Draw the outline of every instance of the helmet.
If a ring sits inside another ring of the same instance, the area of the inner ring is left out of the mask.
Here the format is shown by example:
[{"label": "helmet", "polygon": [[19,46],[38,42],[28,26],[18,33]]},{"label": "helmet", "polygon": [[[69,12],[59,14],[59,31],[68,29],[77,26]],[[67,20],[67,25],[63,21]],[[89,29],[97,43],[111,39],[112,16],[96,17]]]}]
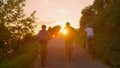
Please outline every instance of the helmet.
[{"label": "helmet", "polygon": [[86,27],[90,27],[90,24],[86,24]]}]

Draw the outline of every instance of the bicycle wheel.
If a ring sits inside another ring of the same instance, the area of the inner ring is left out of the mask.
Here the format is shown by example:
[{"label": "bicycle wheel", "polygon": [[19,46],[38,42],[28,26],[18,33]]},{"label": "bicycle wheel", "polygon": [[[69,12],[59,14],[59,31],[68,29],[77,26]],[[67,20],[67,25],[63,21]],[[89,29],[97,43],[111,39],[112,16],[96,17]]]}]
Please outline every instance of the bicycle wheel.
[{"label": "bicycle wheel", "polygon": [[45,55],[45,51],[42,51],[41,54],[41,66],[44,66],[45,64],[45,57],[46,59]]},{"label": "bicycle wheel", "polygon": [[72,50],[68,49],[70,50],[67,50],[67,54],[66,52],[68,59],[70,63],[72,59]]},{"label": "bicycle wheel", "polygon": [[44,66],[45,65],[46,55],[47,57],[46,52],[45,46],[41,46],[41,57],[40,55],[41,61],[41,65]]},{"label": "bicycle wheel", "polygon": [[70,50],[68,56],[70,63],[72,59],[72,52]]}]

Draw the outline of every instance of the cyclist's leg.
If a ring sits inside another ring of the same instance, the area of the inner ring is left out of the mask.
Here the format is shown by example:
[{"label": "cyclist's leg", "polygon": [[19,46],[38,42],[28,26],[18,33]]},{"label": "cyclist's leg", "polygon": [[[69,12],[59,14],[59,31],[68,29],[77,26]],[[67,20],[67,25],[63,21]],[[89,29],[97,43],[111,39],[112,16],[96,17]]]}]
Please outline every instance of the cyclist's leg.
[{"label": "cyclist's leg", "polygon": [[86,51],[86,43],[85,41],[83,47],[84,51]]},{"label": "cyclist's leg", "polygon": [[40,61],[41,59],[41,65],[44,66],[44,50],[42,45],[41,47],[41,54],[40,59],[41,57]]},{"label": "cyclist's leg", "polygon": [[91,46],[90,48],[91,48],[90,52],[93,59],[95,54],[94,49],[95,51],[94,46],[94,40],[92,38],[90,42]]},{"label": "cyclist's leg", "polygon": [[87,49],[88,47],[88,51],[87,51],[90,57],[93,59],[94,57],[93,58],[94,53],[94,49],[93,38],[89,38],[88,43],[87,41],[88,44]]},{"label": "cyclist's leg", "polygon": [[45,47],[44,40],[41,45],[41,65],[44,66],[45,62],[45,56],[46,58],[45,53]]},{"label": "cyclist's leg", "polygon": [[65,53],[67,56],[68,52],[68,43],[69,42],[65,41]]},{"label": "cyclist's leg", "polygon": [[86,51],[89,56],[91,55],[92,46],[91,43],[91,38],[88,37],[86,43]]},{"label": "cyclist's leg", "polygon": [[89,53],[89,40],[87,38],[86,44],[85,48],[86,46],[86,52]]},{"label": "cyclist's leg", "polygon": [[72,58],[72,54],[73,48],[71,43],[68,44],[67,55],[70,62],[71,62]]},{"label": "cyclist's leg", "polygon": [[68,51],[68,56],[70,63],[72,59],[72,50],[71,47]]},{"label": "cyclist's leg", "polygon": [[45,56],[45,61],[47,59],[48,51],[47,47],[47,43],[46,41],[44,47],[45,45],[44,49],[46,51],[44,52]]}]

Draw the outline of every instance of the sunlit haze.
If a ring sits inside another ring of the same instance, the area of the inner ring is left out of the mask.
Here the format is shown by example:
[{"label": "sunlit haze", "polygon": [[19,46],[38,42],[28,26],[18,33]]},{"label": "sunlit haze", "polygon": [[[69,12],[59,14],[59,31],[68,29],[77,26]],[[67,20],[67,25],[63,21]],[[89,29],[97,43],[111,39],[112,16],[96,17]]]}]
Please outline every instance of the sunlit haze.
[{"label": "sunlit haze", "polygon": [[35,16],[37,17],[36,22],[37,26],[35,30],[36,34],[41,28],[40,26],[43,24],[45,24],[48,26],[46,27],[58,25],[62,26],[62,28],[63,28],[66,22],[69,21],[74,28],[79,28],[79,20],[81,16],[81,10],[87,6],[92,4],[94,0],[26,0],[26,3],[25,12],[28,16],[32,11],[37,11],[36,15]]}]

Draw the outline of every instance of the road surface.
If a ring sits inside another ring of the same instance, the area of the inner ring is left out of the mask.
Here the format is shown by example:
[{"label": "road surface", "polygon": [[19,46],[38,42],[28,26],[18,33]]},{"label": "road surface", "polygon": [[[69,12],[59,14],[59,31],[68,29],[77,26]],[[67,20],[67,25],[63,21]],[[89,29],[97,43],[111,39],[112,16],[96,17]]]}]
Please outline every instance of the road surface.
[{"label": "road surface", "polygon": [[38,58],[36,58],[35,63],[35,68],[108,68],[106,65],[102,64],[99,62],[95,61],[91,59],[85,54],[83,50],[80,49],[78,45],[74,44],[73,54],[72,58],[72,62],[69,62],[67,57],[65,53],[65,49],[64,46],[65,44],[63,39],[59,38],[55,38],[51,40],[50,40],[48,44],[48,55],[45,66],[41,67],[40,62],[41,59],[40,59],[38,54]]}]

